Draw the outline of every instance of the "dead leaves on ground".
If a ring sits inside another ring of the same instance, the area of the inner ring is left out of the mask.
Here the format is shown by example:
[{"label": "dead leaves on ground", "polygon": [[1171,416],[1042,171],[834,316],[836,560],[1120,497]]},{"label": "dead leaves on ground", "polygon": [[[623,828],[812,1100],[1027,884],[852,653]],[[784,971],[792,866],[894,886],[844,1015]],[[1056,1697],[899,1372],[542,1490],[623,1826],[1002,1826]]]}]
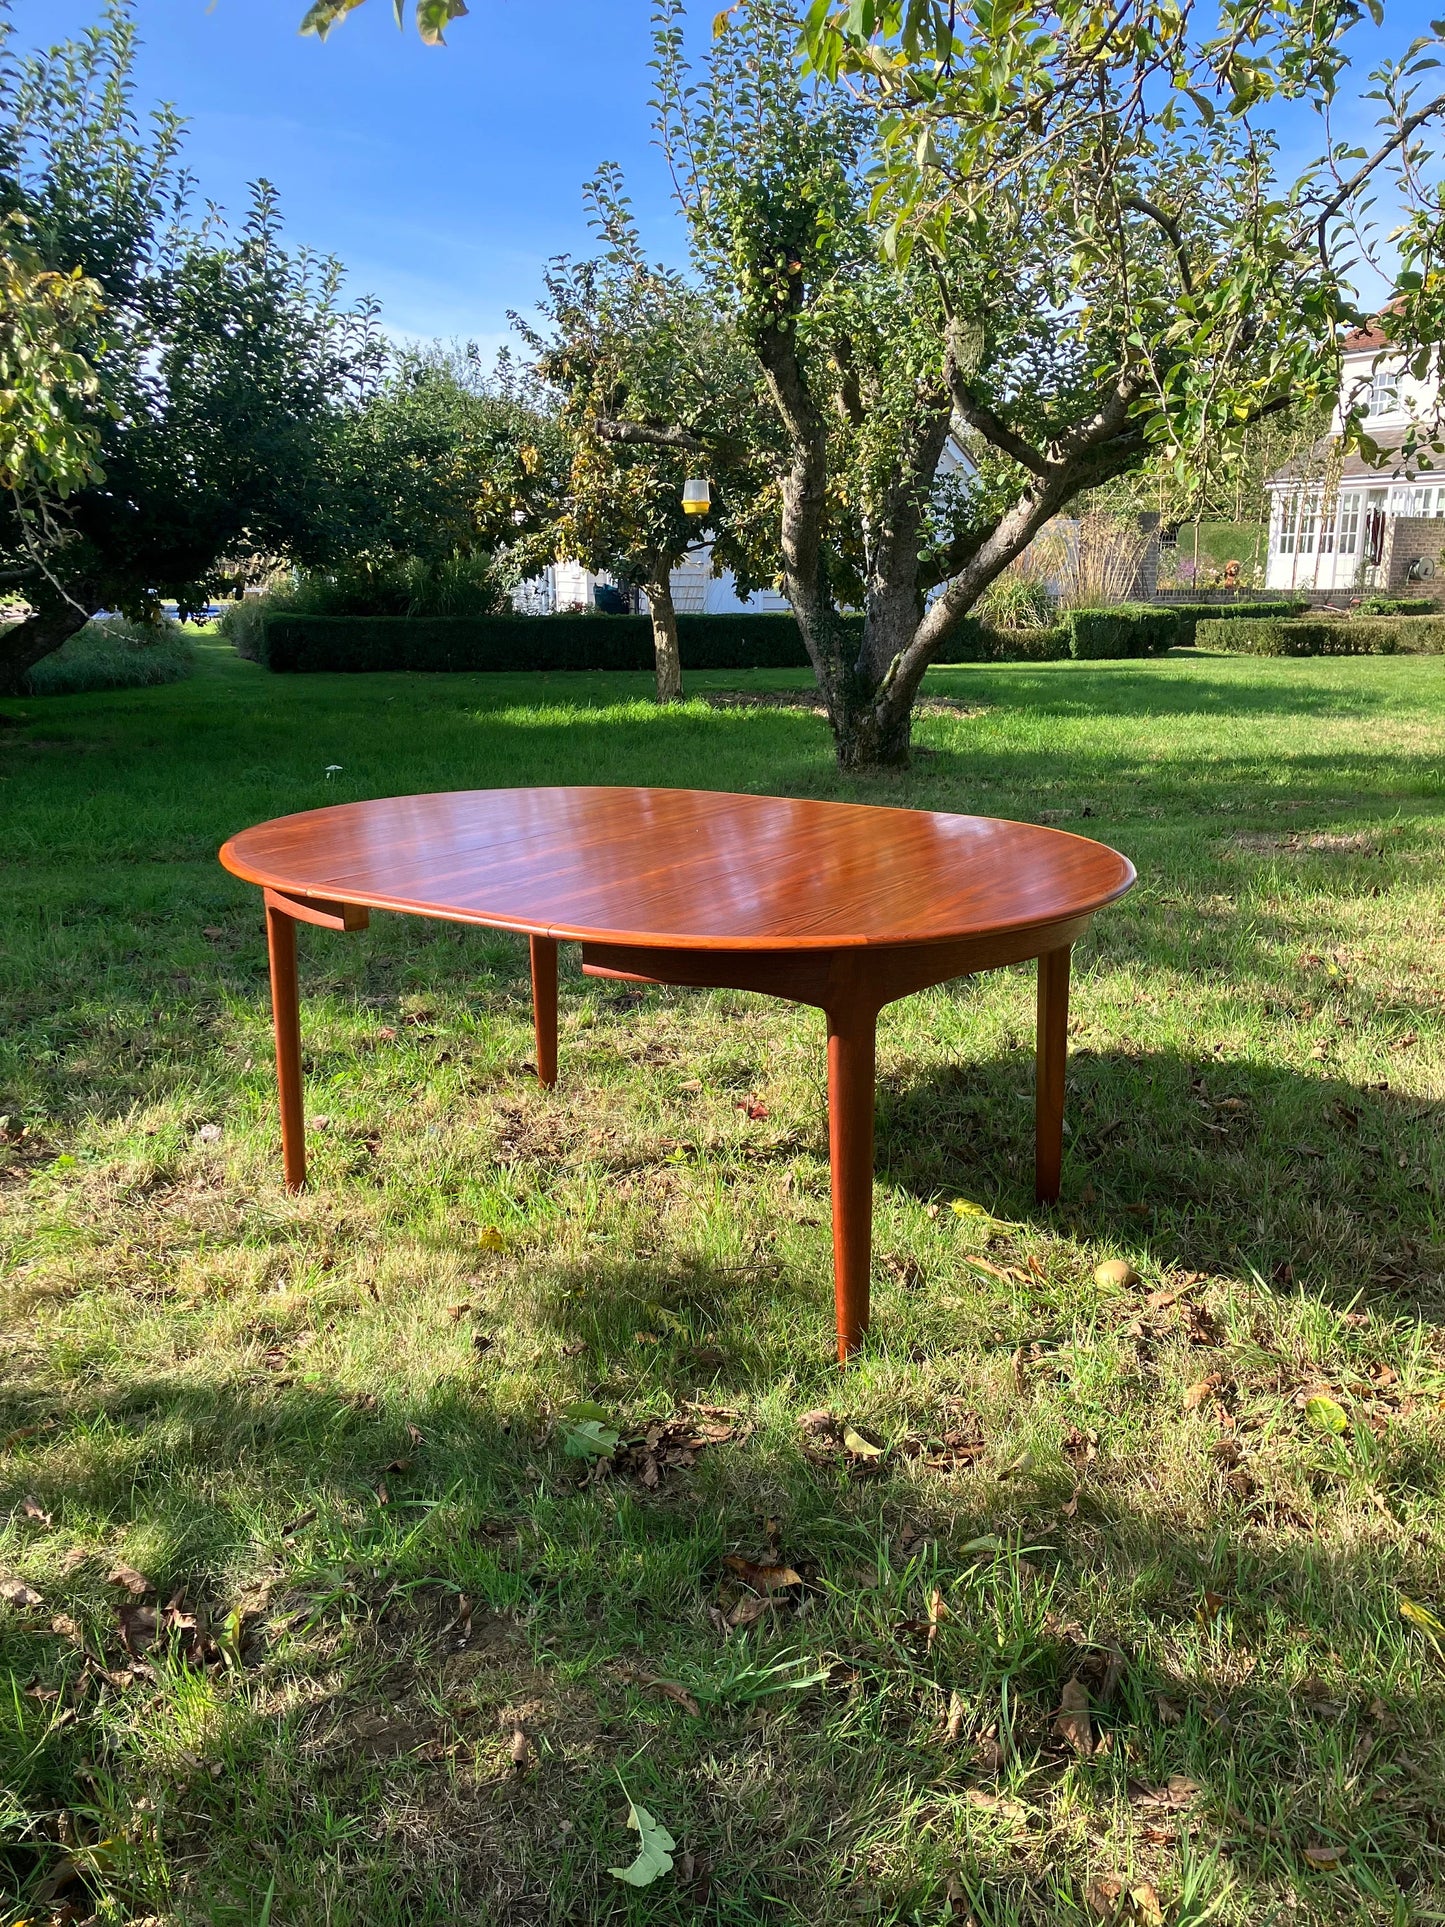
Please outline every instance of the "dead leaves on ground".
[{"label": "dead leaves on ground", "polygon": [[1091,1916],[1114,1927],[1163,1927],[1164,1916],[1157,1891],[1152,1883],[1143,1882],[1130,1886],[1117,1877],[1099,1877],[1088,1882],[1084,1892],[1085,1906]]},{"label": "dead leaves on ground", "polygon": [[841,1467],[854,1479],[877,1476],[893,1458],[911,1460],[932,1472],[949,1473],[973,1468],[984,1455],[986,1447],[982,1423],[977,1414],[948,1401],[940,1409],[938,1429],[927,1433],[910,1432],[889,1445],[873,1430],[821,1407],[804,1413],[797,1422],[804,1454],[814,1465]]}]

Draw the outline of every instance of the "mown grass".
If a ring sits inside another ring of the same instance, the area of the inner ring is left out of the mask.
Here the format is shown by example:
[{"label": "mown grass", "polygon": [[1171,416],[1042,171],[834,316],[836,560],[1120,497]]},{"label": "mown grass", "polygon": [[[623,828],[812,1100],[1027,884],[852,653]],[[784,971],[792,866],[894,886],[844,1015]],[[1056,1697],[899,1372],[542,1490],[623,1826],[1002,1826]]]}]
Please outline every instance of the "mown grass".
[{"label": "mown grass", "polygon": [[[913,773],[862,781],[836,774],[822,721],[798,709],[651,708],[642,678],[272,678],[206,644],[193,681],[127,695],[13,703],[0,738],[0,857],[7,877],[0,1063],[6,1304],[0,1406],[0,1574],[41,1597],[0,1606],[0,1890],[5,1919],[245,1923],[642,1922],[1413,1922],[1445,1917],[1441,1650],[1429,1618],[1445,1611],[1445,1234],[1440,1227],[1445,684],[1439,662],[1209,660],[963,669],[934,675]],[[833,1364],[821,1020],[747,995],[646,991],[564,975],[560,1087],[535,1087],[523,945],[507,937],[381,917],[359,938],[302,933],[313,1186],[295,1199],[280,1188],[259,904],[214,863],[221,838],[247,822],[349,796],[553,780],[657,782],[861,798],[1059,821],[1124,848],[1141,878],[1077,958],[1064,1201],[1039,1211],[1029,1195],[1032,972],[1005,972],[894,1006],[881,1025],[875,1332],[847,1372]],[[593,1399],[627,1439],[708,1406],[727,1437],[647,1484],[645,1444],[608,1476],[565,1454],[565,1405]],[[678,1839],[673,1874],[637,1893],[607,1874],[633,1857],[623,1787]],[[730,1554],[799,1574],[754,1622]],[[861,1457],[804,1415],[824,1408],[888,1448]],[[1089,1694],[1089,1751],[1055,1721],[1069,1682]],[[716,674],[691,686],[761,690],[802,680]],[[1109,1257],[1138,1268],[1137,1286],[1094,1281]]]}]

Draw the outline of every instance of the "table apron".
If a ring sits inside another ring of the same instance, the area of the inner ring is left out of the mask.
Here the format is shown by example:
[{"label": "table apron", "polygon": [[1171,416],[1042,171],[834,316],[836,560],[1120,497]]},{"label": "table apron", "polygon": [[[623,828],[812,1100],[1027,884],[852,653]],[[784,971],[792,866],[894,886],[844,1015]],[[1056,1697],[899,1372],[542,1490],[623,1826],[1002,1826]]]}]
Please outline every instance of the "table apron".
[{"label": "table apron", "polygon": [[1040,926],[937,943],[853,946],[830,950],[705,951],[658,946],[583,941],[581,966],[585,975],[648,984],[750,990],[826,1009],[871,1004],[875,1009],[924,989],[969,974],[1023,962],[1077,943],[1091,922],[1091,913]]}]

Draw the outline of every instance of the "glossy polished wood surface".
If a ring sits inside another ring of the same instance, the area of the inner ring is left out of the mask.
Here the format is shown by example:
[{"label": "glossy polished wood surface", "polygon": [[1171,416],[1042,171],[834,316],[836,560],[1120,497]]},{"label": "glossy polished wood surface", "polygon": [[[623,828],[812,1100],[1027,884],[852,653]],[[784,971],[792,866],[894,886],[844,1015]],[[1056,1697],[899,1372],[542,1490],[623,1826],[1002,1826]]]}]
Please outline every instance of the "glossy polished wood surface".
[{"label": "glossy polished wood surface", "polygon": [[344,804],[283,818],[244,831],[225,844],[220,859],[236,876],[297,897],[470,921],[554,939],[608,941],[714,951],[836,950],[862,946],[939,943],[954,938],[1022,930],[1089,913],[1124,894],[1135,878],[1128,859],[1100,844],[1045,827],[971,816],[706,791],[575,787],[454,792]]}]

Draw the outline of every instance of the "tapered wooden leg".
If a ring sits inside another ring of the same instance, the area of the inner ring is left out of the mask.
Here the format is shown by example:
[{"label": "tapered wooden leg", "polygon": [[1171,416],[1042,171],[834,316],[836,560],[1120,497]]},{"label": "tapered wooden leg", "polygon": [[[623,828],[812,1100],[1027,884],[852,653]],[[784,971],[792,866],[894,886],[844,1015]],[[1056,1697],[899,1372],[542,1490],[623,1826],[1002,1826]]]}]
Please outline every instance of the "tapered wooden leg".
[{"label": "tapered wooden leg", "polygon": [[306,1160],[301,1062],[295,920],[268,903],[266,910],[284,1171],[287,1188],[295,1192],[305,1186]]},{"label": "tapered wooden leg", "polygon": [[871,1006],[828,1012],[829,1123],[838,1350],[841,1363],[861,1344],[869,1323],[874,1163],[875,1045],[876,1011]]},{"label": "tapered wooden leg", "polygon": [[1060,1193],[1071,948],[1067,946],[1041,955],[1038,961],[1037,1039],[1036,1051],[1036,1198],[1042,1202],[1056,1201]]},{"label": "tapered wooden leg", "polygon": [[556,940],[534,935],[530,939],[537,1075],[540,1083],[546,1086],[555,1085],[557,1074],[558,988],[558,945]]}]

